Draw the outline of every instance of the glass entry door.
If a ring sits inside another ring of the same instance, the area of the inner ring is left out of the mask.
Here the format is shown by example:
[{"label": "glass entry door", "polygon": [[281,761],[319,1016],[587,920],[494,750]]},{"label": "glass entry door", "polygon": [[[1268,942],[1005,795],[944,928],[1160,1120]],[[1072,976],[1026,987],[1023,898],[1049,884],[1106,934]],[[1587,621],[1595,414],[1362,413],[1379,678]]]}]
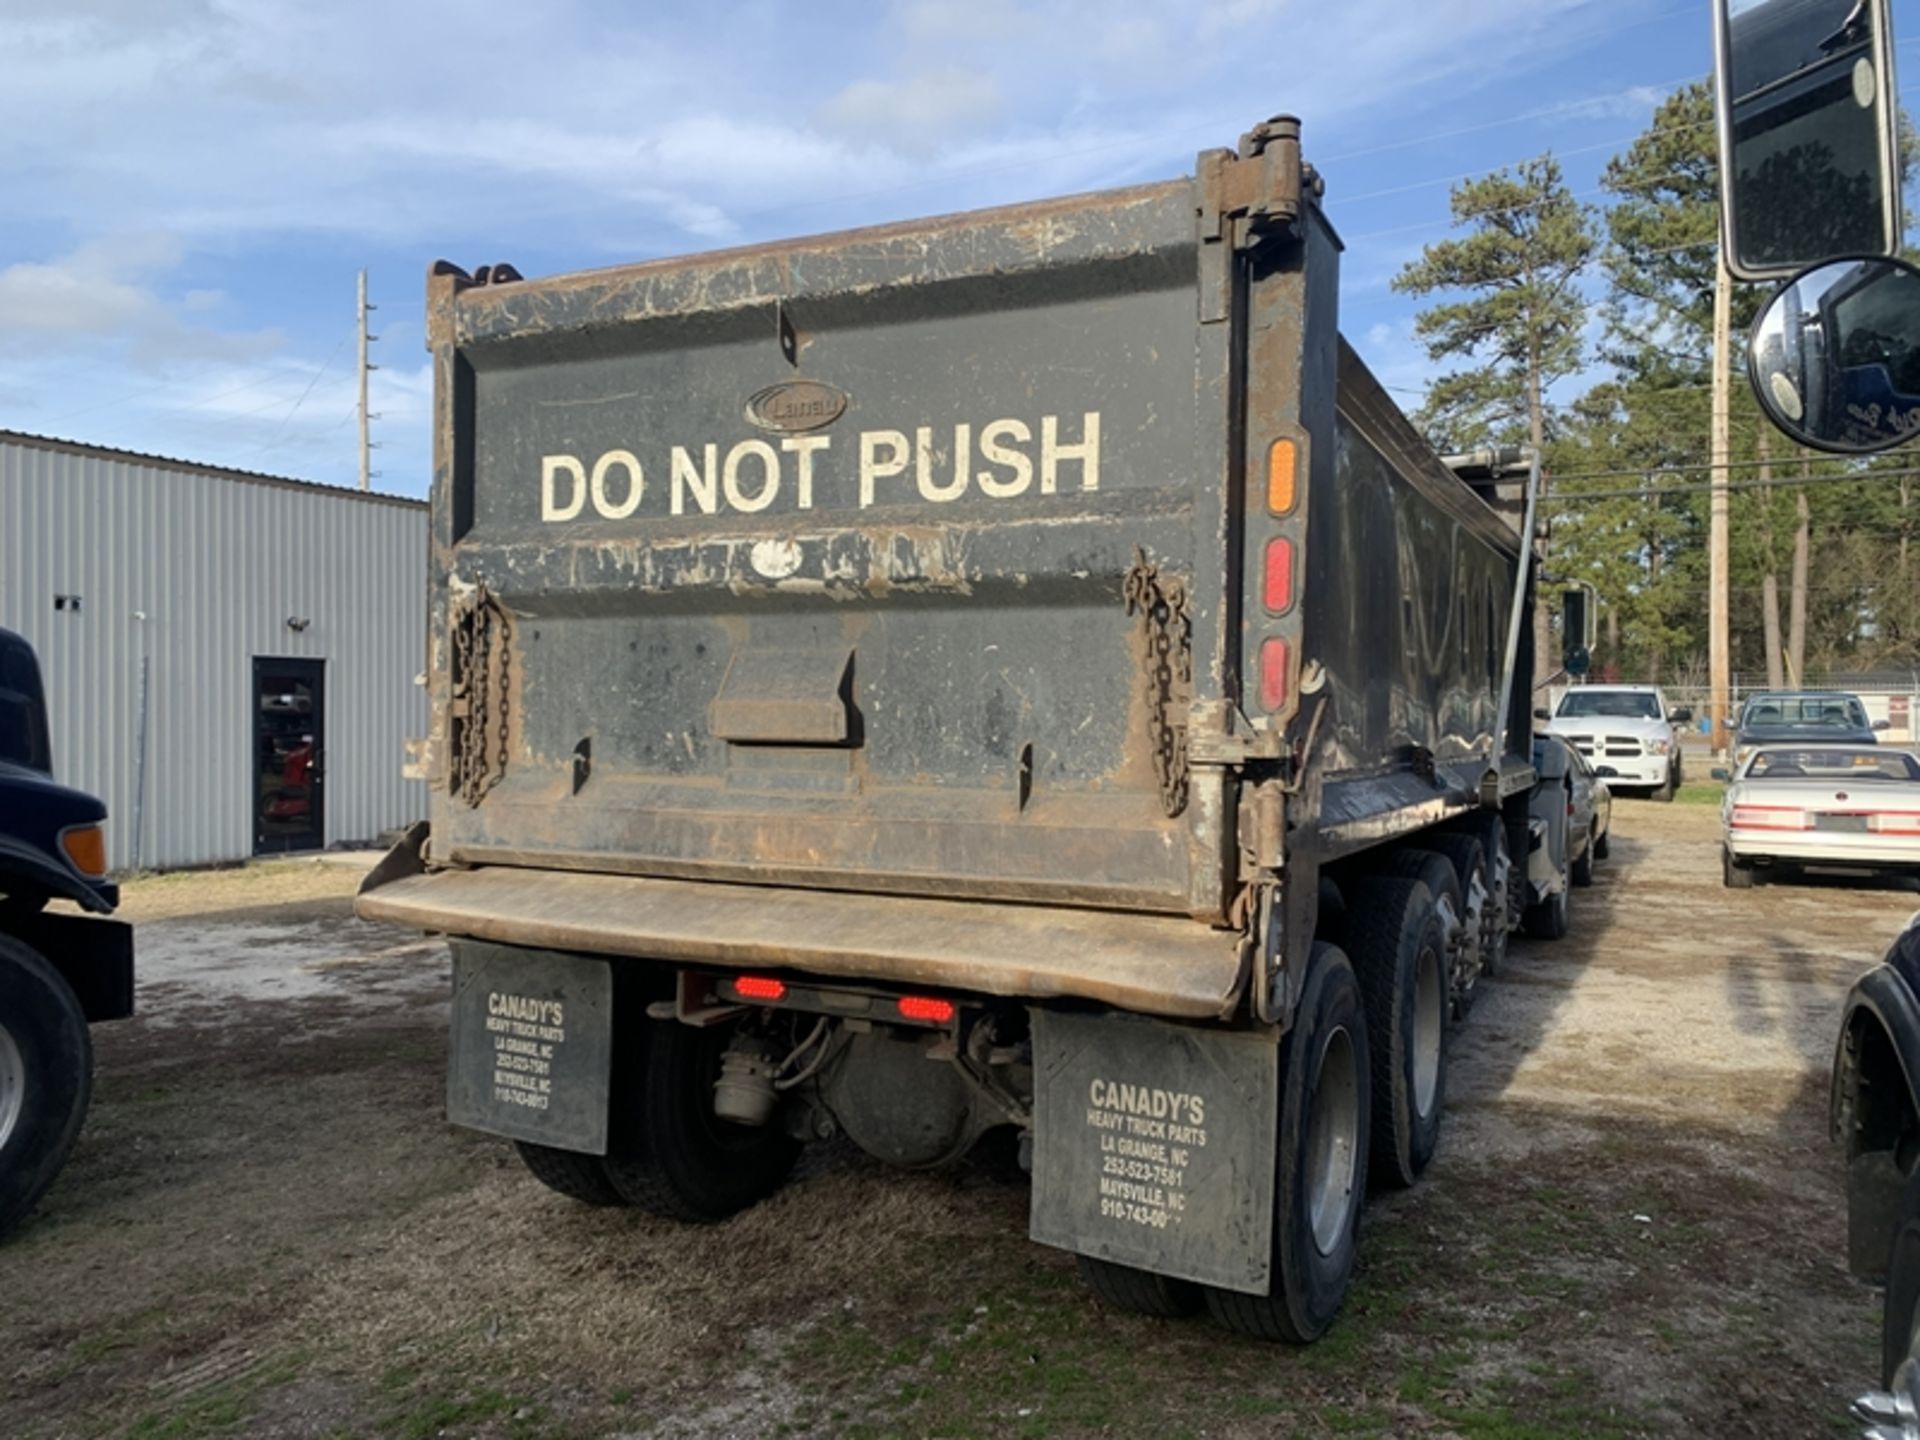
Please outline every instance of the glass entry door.
[{"label": "glass entry door", "polygon": [[255,855],[319,849],[324,847],[324,729],[323,662],[317,660],[255,658],[253,663]]}]

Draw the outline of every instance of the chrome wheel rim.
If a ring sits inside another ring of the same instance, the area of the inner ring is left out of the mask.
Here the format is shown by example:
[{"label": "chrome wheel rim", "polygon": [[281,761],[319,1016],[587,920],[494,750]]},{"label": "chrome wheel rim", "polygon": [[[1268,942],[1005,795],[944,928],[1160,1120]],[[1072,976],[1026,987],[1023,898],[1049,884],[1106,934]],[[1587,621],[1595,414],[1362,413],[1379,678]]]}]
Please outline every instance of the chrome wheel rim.
[{"label": "chrome wheel rim", "polygon": [[1352,1037],[1344,1026],[1331,1031],[1322,1049],[1313,1088],[1308,1130],[1308,1209],[1315,1247],[1323,1257],[1332,1255],[1349,1227],[1354,1209],[1359,1123],[1357,1058]]},{"label": "chrome wheel rim", "polygon": [[1431,1114],[1437,1097],[1445,1007],[1446,986],[1440,954],[1432,946],[1423,946],[1416,960],[1414,1020],[1412,1039],[1413,1098],[1416,1113],[1423,1118]]},{"label": "chrome wheel rim", "polygon": [[0,1151],[4,1150],[12,1138],[24,1109],[26,1093],[26,1068],[18,1046],[5,1024],[0,1024]]}]

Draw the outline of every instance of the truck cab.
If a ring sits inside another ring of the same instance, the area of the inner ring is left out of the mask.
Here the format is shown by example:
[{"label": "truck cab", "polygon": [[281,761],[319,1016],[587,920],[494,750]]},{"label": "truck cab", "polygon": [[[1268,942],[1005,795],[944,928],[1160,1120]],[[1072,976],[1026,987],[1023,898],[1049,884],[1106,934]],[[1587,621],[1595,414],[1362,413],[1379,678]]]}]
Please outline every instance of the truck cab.
[{"label": "truck cab", "polygon": [[31,1212],[67,1158],[88,1108],[93,1075],[89,1024],[129,1017],[133,1007],[133,948],[130,926],[106,918],[119,904],[118,886],[107,878],[104,806],[97,798],[55,782],[43,685],[33,649],[21,636],[0,628],[0,1236]]}]

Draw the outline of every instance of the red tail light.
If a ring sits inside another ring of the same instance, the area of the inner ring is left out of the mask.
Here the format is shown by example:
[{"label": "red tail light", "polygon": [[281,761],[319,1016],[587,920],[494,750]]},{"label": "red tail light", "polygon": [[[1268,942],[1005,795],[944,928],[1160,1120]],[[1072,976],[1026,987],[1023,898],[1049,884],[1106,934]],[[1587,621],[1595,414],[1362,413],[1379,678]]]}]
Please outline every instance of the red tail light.
[{"label": "red tail light", "polygon": [[953,1020],[957,1009],[951,1001],[935,997],[917,996],[903,996],[896,1002],[899,1013],[905,1019],[923,1023],[946,1024]]},{"label": "red tail light", "polygon": [[1869,827],[1875,833],[1885,835],[1920,836],[1920,812],[1880,812],[1869,816]]},{"label": "red tail light", "polygon": [[1294,549],[1291,541],[1283,537],[1270,540],[1266,546],[1263,579],[1263,598],[1266,609],[1273,614],[1283,614],[1292,608],[1293,600]]},{"label": "red tail light", "polygon": [[788,988],[785,982],[777,978],[763,976],[745,975],[734,978],[733,989],[741,998],[750,1000],[776,1002],[785,998]]},{"label": "red tail light", "polygon": [[1747,829],[1806,830],[1812,828],[1812,818],[1802,809],[1791,807],[1736,805],[1729,822],[1732,828]]},{"label": "red tail light", "polygon": [[1290,697],[1289,648],[1286,640],[1275,637],[1264,640],[1259,653],[1259,693],[1261,705],[1268,711],[1278,711],[1285,707]]}]

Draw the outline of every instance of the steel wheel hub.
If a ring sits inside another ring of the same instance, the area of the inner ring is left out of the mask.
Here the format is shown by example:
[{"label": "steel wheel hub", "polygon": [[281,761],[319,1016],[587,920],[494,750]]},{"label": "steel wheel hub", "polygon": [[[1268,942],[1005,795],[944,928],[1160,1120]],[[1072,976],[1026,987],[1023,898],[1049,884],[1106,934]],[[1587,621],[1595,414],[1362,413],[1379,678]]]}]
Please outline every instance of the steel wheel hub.
[{"label": "steel wheel hub", "polygon": [[1441,955],[1430,947],[1423,947],[1416,960],[1414,1018],[1412,1042],[1414,1109],[1421,1118],[1431,1114],[1438,1093],[1442,1039],[1447,1003],[1448,988]]},{"label": "steel wheel hub", "polygon": [[4,1151],[19,1123],[25,1104],[27,1080],[25,1064],[18,1045],[4,1024],[0,1024],[0,1151]]},{"label": "steel wheel hub", "polygon": [[1359,1130],[1359,1086],[1357,1058],[1352,1036],[1343,1026],[1329,1034],[1321,1053],[1313,1087],[1307,1146],[1307,1194],[1310,1224],[1315,1245],[1321,1256],[1332,1256],[1349,1226],[1356,1201],[1357,1142]]}]

